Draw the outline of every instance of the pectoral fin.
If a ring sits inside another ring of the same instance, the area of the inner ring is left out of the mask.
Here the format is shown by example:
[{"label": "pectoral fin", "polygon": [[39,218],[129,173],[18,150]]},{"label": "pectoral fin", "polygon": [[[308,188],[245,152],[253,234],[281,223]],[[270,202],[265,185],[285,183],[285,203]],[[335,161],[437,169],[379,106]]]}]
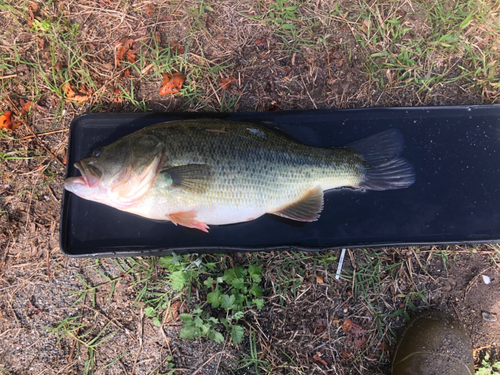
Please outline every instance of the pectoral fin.
[{"label": "pectoral fin", "polygon": [[183,190],[195,193],[202,193],[206,191],[208,187],[208,182],[212,179],[213,173],[212,167],[205,164],[189,164],[183,166],[171,167],[160,172],[165,177],[169,178],[172,182],[171,186],[177,188],[183,189]]},{"label": "pectoral fin", "polygon": [[323,191],[320,186],[317,186],[299,200],[273,214],[297,221],[310,222],[315,221],[319,218],[319,214],[322,210],[323,206]]},{"label": "pectoral fin", "polygon": [[181,225],[189,228],[193,228],[198,229],[204,232],[208,232],[209,226],[205,223],[203,223],[196,220],[196,216],[197,214],[195,210],[190,211],[174,213],[166,216],[171,221],[176,225]]}]

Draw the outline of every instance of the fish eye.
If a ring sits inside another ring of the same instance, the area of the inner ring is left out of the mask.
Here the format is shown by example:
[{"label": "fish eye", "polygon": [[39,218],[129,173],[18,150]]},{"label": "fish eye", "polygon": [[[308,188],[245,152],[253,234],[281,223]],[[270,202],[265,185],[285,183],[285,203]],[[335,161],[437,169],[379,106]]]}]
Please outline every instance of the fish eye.
[{"label": "fish eye", "polygon": [[92,153],[93,157],[99,157],[101,153],[102,149],[101,148],[97,148],[99,149],[94,150],[93,155]]}]

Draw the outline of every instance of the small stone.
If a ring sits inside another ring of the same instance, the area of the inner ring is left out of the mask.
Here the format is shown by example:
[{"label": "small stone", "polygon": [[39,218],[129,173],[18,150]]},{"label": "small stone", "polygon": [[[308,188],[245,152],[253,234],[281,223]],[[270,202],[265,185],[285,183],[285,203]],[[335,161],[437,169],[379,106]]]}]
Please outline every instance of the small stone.
[{"label": "small stone", "polygon": [[487,322],[496,322],[497,320],[497,318],[495,316],[488,312],[483,311],[482,313],[483,319]]},{"label": "small stone", "polygon": [[491,282],[490,276],[489,278],[487,275],[482,275],[483,280],[485,284],[490,284]]}]

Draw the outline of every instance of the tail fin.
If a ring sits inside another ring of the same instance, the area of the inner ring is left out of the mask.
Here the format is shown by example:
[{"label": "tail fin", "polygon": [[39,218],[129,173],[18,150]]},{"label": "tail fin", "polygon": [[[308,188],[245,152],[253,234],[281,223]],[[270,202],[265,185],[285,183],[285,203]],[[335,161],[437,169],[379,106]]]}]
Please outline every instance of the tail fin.
[{"label": "tail fin", "polygon": [[403,150],[404,144],[404,138],[400,131],[396,129],[391,129],[352,143],[347,146],[361,152],[367,165],[366,175],[358,187],[371,190],[386,190],[407,188],[415,182],[415,171],[411,164],[405,159],[400,156]]}]

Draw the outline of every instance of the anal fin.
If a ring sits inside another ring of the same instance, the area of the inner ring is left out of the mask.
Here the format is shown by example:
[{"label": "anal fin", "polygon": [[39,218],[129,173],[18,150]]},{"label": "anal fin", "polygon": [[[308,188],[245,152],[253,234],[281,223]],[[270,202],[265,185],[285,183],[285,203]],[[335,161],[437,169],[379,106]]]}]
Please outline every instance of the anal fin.
[{"label": "anal fin", "polygon": [[167,215],[167,217],[172,223],[190,228],[195,228],[208,233],[209,228],[207,224],[196,220],[196,210],[190,210],[192,211],[179,212]]},{"label": "anal fin", "polygon": [[305,222],[311,222],[316,221],[319,217],[323,207],[323,191],[319,185],[311,190],[299,200],[280,210],[273,213],[273,214],[293,220]]}]

